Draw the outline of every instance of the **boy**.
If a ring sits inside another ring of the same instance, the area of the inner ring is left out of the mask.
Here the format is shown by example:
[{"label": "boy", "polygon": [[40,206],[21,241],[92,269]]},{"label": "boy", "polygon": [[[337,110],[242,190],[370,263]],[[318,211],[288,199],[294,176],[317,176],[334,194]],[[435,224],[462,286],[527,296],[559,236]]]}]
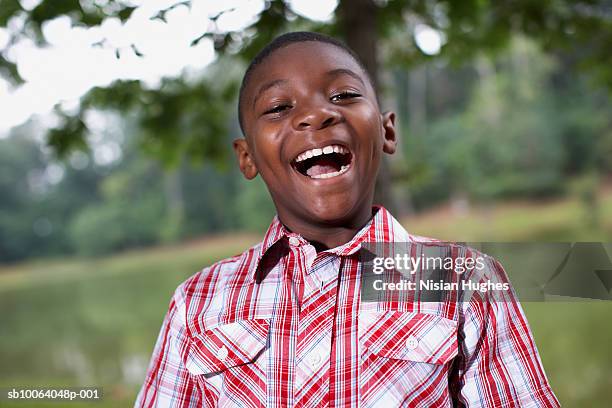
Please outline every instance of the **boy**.
[{"label": "boy", "polygon": [[[233,142],[242,174],[248,179],[262,175],[278,212],[261,243],[234,257],[221,261],[189,278],[176,290],[159,336],[145,381],[135,404],[140,407],[179,407],[220,406],[254,407],[319,406],[498,407],[553,407],[560,406],[547,381],[523,312],[513,296],[497,303],[483,295],[478,302],[362,302],[362,274],[364,270],[359,248],[371,242],[432,242],[411,235],[382,207],[372,207],[376,176],[383,153],[393,154],[396,147],[393,112],[381,113],[370,78],[356,56],[340,42],[320,34],[299,32],[280,36],[262,50],[247,69],[239,95],[239,119],[245,138]],[[485,273],[505,279],[499,264],[489,261]]]}]

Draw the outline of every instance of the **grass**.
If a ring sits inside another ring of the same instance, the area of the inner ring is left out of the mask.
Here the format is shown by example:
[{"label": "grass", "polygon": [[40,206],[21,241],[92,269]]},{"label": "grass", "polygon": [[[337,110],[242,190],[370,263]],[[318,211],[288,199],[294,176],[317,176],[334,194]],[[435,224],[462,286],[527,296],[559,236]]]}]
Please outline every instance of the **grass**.
[{"label": "grass", "polygon": [[[71,402],[70,406],[118,407],[132,405],[172,293],[179,283],[200,269],[218,259],[233,255],[257,241],[257,237],[239,233],[230,237],[219,237],[185,245],[131,252],[99,260],[73,259],[65,261],[37,262],[6,268],[0,276],[0,387],[47,386],[103,386],[105,395],[103,402],[92,404]],[[29,403],[19,402],[11,403],[3,401],[2,406],[26,407]],[[37,403],[31,406],[41,407],[46,405]]]},{"label": "grass", "polygon": [[[40,260],[0,269],[0,387],[49,386],[103,386],[104,401],[95,403],[70,403],[71,407],[105,407],[132,406],[171,295],[178,284],[205,265],[239,252],[259,240],[260,236],[241,233],[214,237],[173,247],[163,247],[129,252],[101,259]],[[605,407],[612,397],[612,327],[609,323],[612,312],[612,302],[594,302],[524,303],[524,307],[537,343],[549,380],[564,406]],[[584,227],[584,211],[577,200],[568,199],[545,203],[514,202],[484,209],[477,207],[458,215],[445,207],[421,216],[403,220],[405,226],[413,233],[451,240],[591,240],[612,241],[612,193],[608,192],[601,197],[601,224],[591,229]],[[57,407],[58,403],[31,403],[2,401],[2,407]]]},{"label": "grass", "polygon": [[612,327],[609,323],[612,315],[612,301],[594,301],[592,302],[574,302],[524,303],[523,307],[527,316],[548,378],[563,407],[609,407],[612,394]]},{"label": "grass", "polygon": [[599,198],[599,223],[589,226],[589,212],[578,198],[572,197],[566,199],[535,202],[520,201],[483,205],[476,205],[460,210],[453,210],[451,206],[446,205],[417,216],[404,218],[402,222],[409,232],[419,235],[429,236],[449,241],[524,241],[565,242],[585,241],[608,242],[612,241],[612,187],[601,191]]}]

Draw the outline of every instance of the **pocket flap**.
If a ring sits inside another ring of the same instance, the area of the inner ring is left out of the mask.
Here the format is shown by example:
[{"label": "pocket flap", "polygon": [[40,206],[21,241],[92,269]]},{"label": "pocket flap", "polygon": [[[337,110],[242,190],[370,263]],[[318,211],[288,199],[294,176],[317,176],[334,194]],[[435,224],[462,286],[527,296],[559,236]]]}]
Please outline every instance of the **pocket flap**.
[{"label": "pocket flap", "polygon": [[214,374],[236,366],[253,362],[266,347],[269,328],[269,319],[253,319],[238,321],[218,326],[193,337],[187,354],[186,367],[193,374]]},{"label": "pocket flap", "polygon": [[368,316],[363,319],[366,323],[363,343],[366,348],[375,355],[392,359],[408,360],[433,364],[444,364],[456,356],[458,351],[457,338],[457,324],[454,320],[431,314],[407,312],[387,311],[385,312],[366,313]]}]

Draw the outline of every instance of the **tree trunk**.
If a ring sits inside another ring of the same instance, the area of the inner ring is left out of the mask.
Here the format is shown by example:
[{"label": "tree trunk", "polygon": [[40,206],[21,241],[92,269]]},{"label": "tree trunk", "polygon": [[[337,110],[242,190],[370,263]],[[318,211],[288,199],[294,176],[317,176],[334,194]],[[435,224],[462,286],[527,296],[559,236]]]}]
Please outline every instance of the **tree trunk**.
[{"label": "tree trunk", "polygon": [[[337,15],[341,34],[347,45],[359,56],[369,73],[374,84],[375,89],[379,89],[377,48],[379,40],[377,22],[377,14],[378,8],[373,0],[340,0],[337,11]],[[392,212],[396,209],[392,198],[390,166],[387,159],[384,155],[377,178],[374,202],[383,205]]]}]

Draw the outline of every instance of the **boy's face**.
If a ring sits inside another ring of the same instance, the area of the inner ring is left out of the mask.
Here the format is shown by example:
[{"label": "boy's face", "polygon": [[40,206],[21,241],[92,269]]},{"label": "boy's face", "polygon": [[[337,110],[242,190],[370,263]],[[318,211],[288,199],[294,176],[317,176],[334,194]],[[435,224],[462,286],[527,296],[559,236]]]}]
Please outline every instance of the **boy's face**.
[{"label": "boy's face", "polygon": [[276,50],[256,67],[245,90],[242,106],[243,124],[247,138],[236,140],[234,144],[241,170],[246,178],[251,179],[259,173],[268,187],[280,218],[287,226],[336,226],[349,225],[371,211],[375,182],[383,151],[390,154],[395,151],[394,113],[380,114],[374,90],[362,68],[347,52],[331,44],[316,42],[300,42]]}]

